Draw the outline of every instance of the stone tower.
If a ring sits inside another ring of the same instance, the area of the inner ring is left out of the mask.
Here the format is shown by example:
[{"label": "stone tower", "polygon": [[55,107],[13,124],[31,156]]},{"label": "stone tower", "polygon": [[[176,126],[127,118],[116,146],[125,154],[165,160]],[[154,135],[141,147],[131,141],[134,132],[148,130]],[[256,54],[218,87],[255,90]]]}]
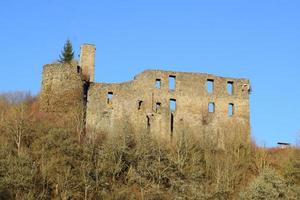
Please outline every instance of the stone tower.
[{"label": "stone tower", "polygon": [[83,91],[84,83],[83,78],[77,66],[77,62],[75,61],[71,63],[56,63],[44,65],[43,70],[42,85],[40,95],[40,106],[42,112],[53,113],[65,113],[76,110],[78,108],[80,109],[84,104],[84,89]]},{"label": "stone tower", "polygon": [[96,50],[95,45],[89,44],[82,44],[80,50],[80,57],[79,66],[81,67],[83,78],[84,76],[85,81],[90,82],[94,82],[94,78],[95,60],[95,52]]},{"label": "stone tower", "polygon": [[95,45],[87,44],[82,44],[80,52],[80,63],[74,60],[69,63],[58,63],[48,64],[43,67],[42,86],[40,96],[41,111],[49,113],[67,113],[70,111],[82,110],[85,106],[88,89],[90,83],[94,81],[95,50]]}]

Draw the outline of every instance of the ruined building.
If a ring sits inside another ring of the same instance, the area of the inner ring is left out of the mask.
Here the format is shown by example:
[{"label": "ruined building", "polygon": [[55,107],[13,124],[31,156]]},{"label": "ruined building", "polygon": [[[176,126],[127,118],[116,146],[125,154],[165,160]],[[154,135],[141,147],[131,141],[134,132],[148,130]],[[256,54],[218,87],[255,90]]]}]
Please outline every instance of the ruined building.
[{"label": "ruined building", "polygon": [[84,122],[88,136],[100,133],[110,135],[130,131],[137,133],[147,133],[164,137],[171,138],[181,133],[198,135],[204,132],[217,135],[221,138],[226,138],[226,131],[237,129],[242,129],[248,136],[250,131],[249,118],[249,95],[250,89],[249,80],[245,79],[225,78],[209,74],[154,70],[146,70],[135,76],[133,80],[122,83],[94,83],[94,71],[95,45],[85,44],[81,46],[80,61],[69,64],[58,63],[45,65],[43,71],[42,89],[40,95],[41,111],[51,113],[66,113],[70,111],[84,112]]}]

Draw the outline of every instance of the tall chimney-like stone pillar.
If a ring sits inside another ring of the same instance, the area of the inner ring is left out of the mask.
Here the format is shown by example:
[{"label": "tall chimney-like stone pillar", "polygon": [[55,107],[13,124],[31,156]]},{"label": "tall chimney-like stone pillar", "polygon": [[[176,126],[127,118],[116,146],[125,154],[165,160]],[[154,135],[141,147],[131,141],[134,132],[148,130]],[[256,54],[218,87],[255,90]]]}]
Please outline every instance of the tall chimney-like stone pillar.
[{"label": "tall chimney-like stone pillar", "polygon": [[82,73],[86,81],[90,82],[94,82],[95,61],[95,53],[96,49],[95,45],[89,44],[82,44],[80,48],[80,57],[79,66],[81,67],[82,71]]}]

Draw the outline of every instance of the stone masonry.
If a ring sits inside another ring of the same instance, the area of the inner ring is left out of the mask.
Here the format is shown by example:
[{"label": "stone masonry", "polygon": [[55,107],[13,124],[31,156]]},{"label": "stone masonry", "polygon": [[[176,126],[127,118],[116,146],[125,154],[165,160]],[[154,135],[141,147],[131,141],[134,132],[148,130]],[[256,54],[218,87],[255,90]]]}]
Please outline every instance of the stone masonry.
[{"label": "stone masonry", "polygon": [[[87,44],[81,46],[80,65],[54,64],[44,66],[41,96],[41,109],[45,112],[67,112],[65,108],[67,104],[75,105],[82,105],[85,111],[85,125],[88,136],[100,134],[112,135],[126,132],[141,133],[147,133],[166,138],[172,138],[181,133],[199,135],[204,132],[211,134],[217,135],[223,140],[229,130],[242,129],[246,135],[250,135],[250,124],[249,101],[250,85],[249,80],[245,79],[228,78],[202,73],[193,73],[157,70],[146,70],[136,76],[130,81],[116,84],[108,83],[94,83],[94,66],[95,46]],[[65,102],[61,108],[57,103],[57,99]],[[67,93],[73,93],[72,98],[65,98]]]}]

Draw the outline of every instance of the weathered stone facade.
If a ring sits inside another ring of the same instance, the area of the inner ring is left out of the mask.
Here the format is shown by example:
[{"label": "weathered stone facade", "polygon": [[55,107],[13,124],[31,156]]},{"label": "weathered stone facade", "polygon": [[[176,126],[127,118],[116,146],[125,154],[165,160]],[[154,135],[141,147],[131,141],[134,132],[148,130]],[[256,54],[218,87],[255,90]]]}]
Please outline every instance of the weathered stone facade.
[{"label": "weathered stone facade", "polygon": [[40,107],[41,111],[51,113],[64,113],[77,107],[84,105],[84,92],[83,88],[85,83],[82,75],[78,71],[77,66],[77,62],[73,62],[69,64],[67,63],[60,63],[48,64],[43,67],[43,72],[42,87],[40,95]]},{"label": "weathered stone facade", "polygon": [[82,75],[83,75],[85,80],[89,82],[94,82],[94,75],[95,57],[95,53],[96,49],[94,45],[90,44],[85,44],[80,46],[80,57],[79,66],[81,67],[82,71]]},{"label": "weathered stone facade", "polygon": [[[243,129],[246,135],[250,134],[249,109],[249,97],[250,85],[249,80],[245,79],[226,78],[202,73],[192,73],[168,71],[156,70],[146,70],[138,75],[131,81],[117,84],[99,83],[94,83],[94,63],[93,58],[95,54],[94,46],[83,46],[81,48],[81,58],[80,62],[85,66],[73,66],[72,73],[67,73],[59,67],[64,65],[47,65],[44,67],[41,99],[42,109],[45,111],[57,111],[51,108],[56,106],[51,98],[47,98],[47,94],[52,94],[56,92],[75,92],[74,89],[82,91],[82,97],[76,100],[77,102],[84,101],[85,107],[85,114],[86,129],[89,136],[101,133],[108,135],[120,134],[124,132],[147,133],[167,138],[176,138],[176,135],[183,133],[188,134],[200,135],[204,132],[208,132],[212,135],[217,135],[221,138],[226,137],[225,132],[236,129]],[[83,61],[86,57],[89,61]]]}]

